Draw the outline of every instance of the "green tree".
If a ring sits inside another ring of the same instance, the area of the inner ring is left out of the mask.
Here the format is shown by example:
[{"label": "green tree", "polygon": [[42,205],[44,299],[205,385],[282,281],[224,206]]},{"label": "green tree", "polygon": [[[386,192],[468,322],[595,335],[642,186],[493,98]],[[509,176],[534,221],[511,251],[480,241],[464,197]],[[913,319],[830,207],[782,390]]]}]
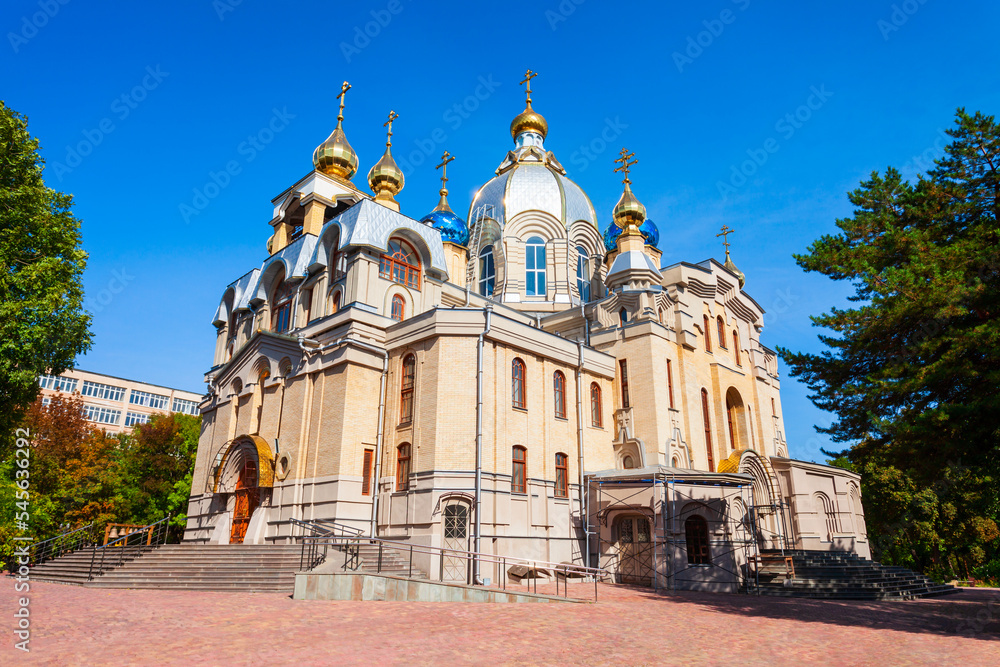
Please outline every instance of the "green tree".
[{"label": "green tree", "polygon": [[176,540],[181,538],[186,521],[186,513],[201,423],[201,417],[173,413],[153,416],[148,424],[137,425],[133,431],[130,445],[123,455],[123,475],[126,512],[131,523],[150,524],[171,513],[171,537]]},{"label": "green tree", "polygon": [[838,416],[830,427],[817,429],[849,448],[831,456],[845,456],[863,478],[867,523],[877,557],[889,562],[902,563],[939,575],[965,574],[998,558],[998,464],[1000,460],[1000,233],[1000,131],[993,117],[958,110],[950,142],[935,168],[911,185],[893,168],[873,174],[848,196],[855,207],[854,216],[836,221],[839,233],[822,237],[795,259],[804,269],[853,284],[852,306],[813,317],[813,324],[831,331],[819,337],[828,350],[815,354],[778,350],[794,376],[809,385],[815,405]]},{"label": "green tree", "polygon": [[0,435],[0,455],[6,457],[12,445],[10,434],[36,396],[38,375],[50,371],[57,374],[72,366],[76,355],[91,348],[90,317],[83,309],[83,291],[81,279],[86,263],[86,253],[80,249],[81,238],[79,221],[71,214],[72,197],[46,187],[43,178],[44,162],[38,154],[39,142],[28,133],[26,119],[0,101]]}]

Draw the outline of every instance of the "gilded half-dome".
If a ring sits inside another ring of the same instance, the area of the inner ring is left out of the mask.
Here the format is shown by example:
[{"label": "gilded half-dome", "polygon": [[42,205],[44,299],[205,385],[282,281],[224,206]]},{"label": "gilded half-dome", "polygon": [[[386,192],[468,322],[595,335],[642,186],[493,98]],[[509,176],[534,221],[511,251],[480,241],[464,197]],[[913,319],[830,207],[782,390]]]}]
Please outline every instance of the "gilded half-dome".
[{"label": "gilded half-dome", "polygon": [[358,157],[346,138],[342,125],[343,121],[344,100],[347,92],[351,86],[345,81],[339,94],[340,104],[336,127],[328,138],[315,149],[313,155],[313,165],[316,170],[328,175],[347,181],[357,172],[358,164]]}]

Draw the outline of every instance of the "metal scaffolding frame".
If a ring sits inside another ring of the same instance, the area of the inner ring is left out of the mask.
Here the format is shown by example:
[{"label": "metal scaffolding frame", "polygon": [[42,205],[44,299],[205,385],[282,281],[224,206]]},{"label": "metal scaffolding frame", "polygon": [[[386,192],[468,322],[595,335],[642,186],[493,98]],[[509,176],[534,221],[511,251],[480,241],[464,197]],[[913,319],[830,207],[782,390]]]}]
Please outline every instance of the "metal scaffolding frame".
[{"label": "metal scaffolding frame", "polygon": [[[649,545],[628,558],[650,552],[649,577],[654,589],[677,590],[691,584],[714,583],[694,574],[707,566],[690,562],[685,531],[685,520],[696,512],[706,520],[711,566],[731,576],[736,591],[753,594],[758,592],[757,566],[761,560],[760,542],[767,540],[777,543],[782,550],[787,548],[787,532],[784,528],[786,504],[779,499],[776,503],[761,505],[754,504],[753,480],[739,481],[729,474],[696,473],[692,475],[654,472],[633,478],[604,478],[588,475],[587,492],[596,491],[596,501],[586,519],[587,533],[597,535],[597,552],[611,554],[617,559],[621,558],[617,535],[606,541],[598,525],[608,526],[608,516],[617,510],[630,514],[640,514],[650,519]],[[713,498],[698,497],[697,488],[714,487],[723,491]],[[611,486],[620,489],[635,488],[624,495],[620,493],[611,495],[612,501],[605,505],[608,494],[604,489]],[[655,500],[652,506],[630,502],[651,491]],[[617,561],[607,569],[626,573],[632,564]],[[769,529],[765,516],[775,515],[777,531]],[[741,517],[733,515],[740,504],[746,510]]]}]

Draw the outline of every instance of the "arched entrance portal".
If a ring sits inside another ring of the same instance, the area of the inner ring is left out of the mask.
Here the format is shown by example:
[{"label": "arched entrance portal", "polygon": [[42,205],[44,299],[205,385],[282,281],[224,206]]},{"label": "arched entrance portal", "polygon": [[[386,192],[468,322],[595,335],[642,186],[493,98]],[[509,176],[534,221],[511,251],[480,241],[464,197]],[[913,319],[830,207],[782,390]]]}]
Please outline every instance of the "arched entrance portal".
[{"label": "arched entrance portal", "polygon": [[651,528],[649,518],[640,514],[630,514],[617,517],[614,524],[617,554],[617,574],[620,582],[644,585],[652,585],[653,569],[653,555],[654,547],[651,537]]},{"label": "arched entrance portal", "polygon": [[235,502],[231,527],[230,544],[239,544],[243,543],[252,514],[259,504],[258,471],[256,461],[246,458],[239,473],[236,489],[234,493]]}]

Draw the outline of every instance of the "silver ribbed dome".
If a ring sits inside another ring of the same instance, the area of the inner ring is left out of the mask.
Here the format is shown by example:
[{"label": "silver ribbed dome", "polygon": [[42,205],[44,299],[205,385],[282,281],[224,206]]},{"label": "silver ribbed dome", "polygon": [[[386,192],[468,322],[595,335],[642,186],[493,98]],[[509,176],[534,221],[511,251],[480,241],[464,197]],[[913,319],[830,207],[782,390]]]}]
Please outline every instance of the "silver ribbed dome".
[{"label": "silver ribbed dome", "polygon": [[473,220],[478,210],[485,205],[492,205],[494,212],[490,217],[503,224],[524,211],[536,210],[551,214],[567,228],[575,221],[584,220],[597,227],[597,221],[593,206],[588,197],[576,183],[544,164],[520,162],[489,181],[478,191],[470,208],[469,219]]}]

